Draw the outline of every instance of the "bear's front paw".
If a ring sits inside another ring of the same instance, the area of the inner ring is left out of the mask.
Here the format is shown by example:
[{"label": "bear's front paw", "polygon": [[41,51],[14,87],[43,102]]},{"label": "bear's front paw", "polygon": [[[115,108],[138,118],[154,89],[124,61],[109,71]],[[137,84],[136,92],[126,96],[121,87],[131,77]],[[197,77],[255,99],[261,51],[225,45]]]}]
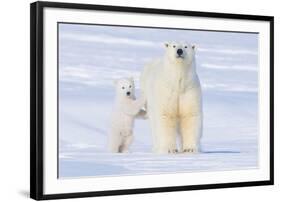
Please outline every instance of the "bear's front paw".
[{"label": "bear's front paw", "polygon": [[172,154],[178,153],[178,149],[170,149],[169,148],[168,153],[174,153]]},{"label": "bear's front paw", "polygon": [[183,148],[183,153],[197,153],[198,151],[198,149],[194,148],[185,148],[184,150]]}]

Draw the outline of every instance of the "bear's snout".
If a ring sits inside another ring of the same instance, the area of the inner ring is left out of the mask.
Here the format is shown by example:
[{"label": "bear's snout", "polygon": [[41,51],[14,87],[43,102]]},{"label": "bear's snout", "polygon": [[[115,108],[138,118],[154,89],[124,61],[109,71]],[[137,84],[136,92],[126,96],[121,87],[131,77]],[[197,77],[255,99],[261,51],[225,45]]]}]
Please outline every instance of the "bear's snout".
[{"label": "bear's snout", "polygon": [[129,95],[132,93],[128,92],[126,94],[127,96],[131,96]]},{"label": "bear's snout", "polygon": [[177,51],[177,53],[180,57],[183,53],[183,51],[180,47]]}]

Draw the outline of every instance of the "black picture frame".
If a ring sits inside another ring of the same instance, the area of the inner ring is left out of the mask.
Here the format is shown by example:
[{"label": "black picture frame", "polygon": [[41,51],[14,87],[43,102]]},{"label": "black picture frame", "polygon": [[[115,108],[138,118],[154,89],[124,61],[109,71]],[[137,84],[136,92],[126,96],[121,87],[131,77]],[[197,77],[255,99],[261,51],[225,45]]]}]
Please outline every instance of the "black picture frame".
[{"label": "black picture frame", "polygon": [[[274,17],[270,16],[246,15],[223,13],[203,12],[176,10],[160,9],[125,7],[68,3],[48,2],[35,2],[30,5],[30,86],[30,171],[30,197],[37,200],[70,198],[115,195],[162,192],[181,191],[207,189],[253,186],[268,185],[274,185]],[[270,109],[270,166],[270,179],[265,181],[256,181],[232,183],[210,184],[185,186],[161,187],[137,189],[121,190],[86,192],[82,192],[46,195],[43,191],[43,132],[44,125],[43,124],[43,43],[43,26],[44,20],[43,9],[47,7],[55,8],[89,10],[110,11],[137,13],[159,14],[183,16],[206,17],[215,18],[234,19],[260,21],[266,21],[270,23]]]}]

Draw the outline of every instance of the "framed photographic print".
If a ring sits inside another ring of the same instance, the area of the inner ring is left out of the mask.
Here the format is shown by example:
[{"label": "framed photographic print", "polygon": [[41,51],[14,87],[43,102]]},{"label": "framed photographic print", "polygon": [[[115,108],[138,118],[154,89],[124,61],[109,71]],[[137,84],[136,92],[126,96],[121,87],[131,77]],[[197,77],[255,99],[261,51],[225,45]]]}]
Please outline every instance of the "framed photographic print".
[{"label": "framed photographic print", "polygon": [[30,196],[36,200],[112,195],[193,190],[264,185],[273,185],[273,99],[274,31],[273,16],[263,16],[127,7],[48,2],[36,2],[31,4],[31,135]]}]

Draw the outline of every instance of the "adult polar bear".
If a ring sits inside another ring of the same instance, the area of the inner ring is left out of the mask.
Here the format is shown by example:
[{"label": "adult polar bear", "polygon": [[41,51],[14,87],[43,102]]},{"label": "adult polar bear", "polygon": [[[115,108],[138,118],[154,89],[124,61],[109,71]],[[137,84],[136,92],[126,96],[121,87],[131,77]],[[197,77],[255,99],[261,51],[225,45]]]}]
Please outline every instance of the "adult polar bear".
[{"label": "adult polar bear", "polygon": [[[188,153],[194,153],[199,151],[199,147],[202,130],[202,100],[200,83],[196,72],[195,53],[195,46],[188,44],[170,42],[172,43],[165,43],[165,47],[166,49],[163,58],[157,59],[148,64],[144,69],[141,76],[141,89],[147,101],[147,111],[152,132],[153,142],[153,150],[157,153],[175,153],[179,151]],[[179,150],[177,148],[177,133],[179,134],[180,146]]]}]

